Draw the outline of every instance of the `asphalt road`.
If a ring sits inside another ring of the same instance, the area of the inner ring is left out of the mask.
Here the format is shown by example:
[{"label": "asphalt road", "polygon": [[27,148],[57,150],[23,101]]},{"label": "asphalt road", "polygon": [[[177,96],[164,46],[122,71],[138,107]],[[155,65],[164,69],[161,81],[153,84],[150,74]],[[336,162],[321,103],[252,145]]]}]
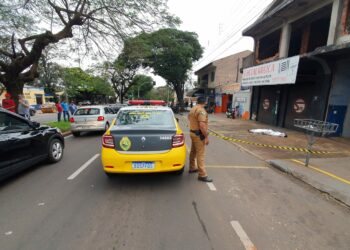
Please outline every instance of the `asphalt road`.
[{"label": "asphalt road", "polygon": [[[89,134],[78,138],[66,137],[66,148],[64,158],[60,163],[52,165],[43,164],[11,179],[0,185],[0,249],[34,249],[151,249],[178,250],[235,249],[350,249],[350,210],[300,182],[267,167],[265,163],[238,149],[234,145],[211,136],[206,160],[210,176],[214,178],[214,184],[210,185],[197,181],[196,176],[185,172],[183,176],[176,176],[169,174],[134,176],[124,176],[108,179],[101,169],[100,158],[95,155],[100,153],[100,134]],[[186,130],[187,144],[190,142]]]}]

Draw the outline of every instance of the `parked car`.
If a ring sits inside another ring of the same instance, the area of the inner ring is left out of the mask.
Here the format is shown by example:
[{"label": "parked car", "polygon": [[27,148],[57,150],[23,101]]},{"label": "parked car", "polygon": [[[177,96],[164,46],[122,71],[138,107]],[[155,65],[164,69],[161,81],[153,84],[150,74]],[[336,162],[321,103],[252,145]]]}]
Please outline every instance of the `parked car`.
[{"label": "parked car", "polygon": [[106,131],[109,127],[113,120],[116,116],[111,108],[104,106],[96,105],[94,106],[84,106],[77,109],[74,114],[70,119],[71,125],[71,129],[73,136],[80,136],[80,132],[99,131]]},{"label": "parked car", "polygon": [[122,108],[118,113],[115,124],[103,135],[101,158],[104,171],[109,177],[115,174],[128,174],[132,173],[137,174],[161,172],[173,172],[180,175],[184,170],[186,159],[186,154],[185,137],[171,109],[167,107],[157,106],[131,106]]},{"label": "parked car", "polygon": [[46,126],[41,126],[40,123],[30,121],[12,112],[0,108],[0,181],[10,176],[36,164],[42,161],[47,160],[53,163],[60,161],[63,157],[64,139],[59,129]]},{"label": "parked car", "polygon": [[116,115],[117,113],[122,107],[126,107],[128,105],[126,104],[122,104],[118,103],[116,104],[111,104],[110,103],[109,108],[111,108]]}]

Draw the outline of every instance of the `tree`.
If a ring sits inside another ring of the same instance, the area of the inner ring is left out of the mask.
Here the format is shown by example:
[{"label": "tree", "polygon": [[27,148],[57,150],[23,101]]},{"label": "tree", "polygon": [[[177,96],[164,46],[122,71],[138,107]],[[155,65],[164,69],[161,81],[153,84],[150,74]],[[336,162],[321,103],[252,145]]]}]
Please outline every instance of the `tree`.
[{"label": "tree", "polygon": [[132,61],[127,57],[124,57],[122,53],[113,63],[105,62],[103,67],[104,71],[103,75],[106,75],[110,80],[112,87],[120,102],[123,103],[125,96],[134,83],[133,84],[133,79],[136,75],[139,68],[139,64]]},{"label": "tree", "polygon": [[135,76],[132,81],[132,85],[129,90],[127,94],[130,96],[131,95],[134,97],[140,98],[144,98],[148,92],[152,90],[155,85],[155,83],[152,77],[145,75],[141,75],[141,74]]},{"label": "tree", "polygon": [[62,75],[66,91],[69,97],[79,100],[87,100],[94,101],[100,98],[104,99],[109,96],[113,96],[113,90],[107,80],[101,77],[94,76],[84,71],[80,68],[65,68]]},{"label": "tree", "polygon": [[45,49],[39,61],[39,69],[38,67],[39,76],[37,85],[44,87],[45,93],[48,93],[55,94],[55,92],[62,90],[62,86],[59,85],[62,81],[62,72],[63,68],[58,64],[53,61],[54,57],[55,57],[51,51],[47,49]]},{"label": "tree", "polygon": [[174,91],[168,86],[161,86],[151,90],[150,92],[146,94],[146,98],[148,99],[157,100],[163,100],[169,102],[173,102],[174,100],[174,96],[173,98]]},{"label": "tree", "polygon": [[164,78],[169,86],[175,91],[180,105],[183,105],[184,86],[187,80],[194,61],[198,60],[202,56],[203,50],[198,41],[197,35],[195,33],[182,31],[175,29],[161,29],[152,33],[143,33],[127,41],[124,46],[124,52],[135,57],[137,56],[135,53],[139,54],[142,58],[142,62],[143,66],[152,68],[155,74]]},{"label": "tree", "polygon": [[39,0],[2,0],[0,6],[0,27],[2,32],[0,39],[0,81],[13,96],[17,103],[18,94],[22,93],[24,84],[32,81],[38,77],[38,70],[39,60],[45,48],[50,45],[58,43],[68,38],[75,38],[74,42],[78,48],[85,47],[86,53],[90,51],[98,51],[107,55],[111,48],[116,48],[127,37],[142,31],[150,31],[155,27],[172,25],[179,23],[178,19],[168,13],[167,9],[166,0]]}]

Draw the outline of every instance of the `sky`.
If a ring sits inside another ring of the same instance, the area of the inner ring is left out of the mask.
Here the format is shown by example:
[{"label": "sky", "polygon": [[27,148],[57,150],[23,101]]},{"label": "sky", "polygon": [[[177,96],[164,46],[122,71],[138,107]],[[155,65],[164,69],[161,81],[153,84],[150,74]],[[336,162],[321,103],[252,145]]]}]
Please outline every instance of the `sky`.
[{"label": "sky", "polygon": [[[204,53],[202,59],[195,63],[193,70],[195,71],[215,60],[246,50],[253,50],[254,43],[252,38],[246,37],[242,38],[241,31],[246,27],[253,23],[262,12],[273,0],[217,0],[213,1],[205,0],[168,0],[169,11],[179,17],[183,21],[179,29],[187,31],[196,32],[201,44],[204,49]],[[157,77],[157,85],[165,85],[164,81]]]},{"label": "sky", "polygon": [[[246,37],[242,37],[242,30],[251,24],[261,15],[263,11],[273,0],[217,0],[213,1],[205,0],[168,0],[169,12],[177,16],[181,19],[182,23],[178,28],[181,30],[196,32],[200,43],[204,50],[203,56],[199,61],[194,63],[193,72],[203,67],[213,61],[242,51],[247,50],[253,50],[254,43],[252,38]],[[161,86],[166,84],[163,78],[154,75],[146,71],[141,73],[151,75],[156,82],[156,86]],[[81,67],[88,67],[92,62],[88,59],[86,64],[83,59]],[[191,74],[192,81],[196,80],[195,74]],[[76,67],[77,61],[72,62]]]}]

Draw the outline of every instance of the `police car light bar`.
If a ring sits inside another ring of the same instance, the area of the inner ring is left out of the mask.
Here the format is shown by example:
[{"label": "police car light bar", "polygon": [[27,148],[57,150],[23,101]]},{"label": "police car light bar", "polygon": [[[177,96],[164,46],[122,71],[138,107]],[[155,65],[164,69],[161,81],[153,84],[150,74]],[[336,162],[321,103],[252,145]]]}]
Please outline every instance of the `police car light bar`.
[{"label": "police car light bar", "polygon": [[130,100],[129,103],[129,105],[153,105],[158,106],[156,105],[165,106],[166,104],[167,103],[163,100]]}]

